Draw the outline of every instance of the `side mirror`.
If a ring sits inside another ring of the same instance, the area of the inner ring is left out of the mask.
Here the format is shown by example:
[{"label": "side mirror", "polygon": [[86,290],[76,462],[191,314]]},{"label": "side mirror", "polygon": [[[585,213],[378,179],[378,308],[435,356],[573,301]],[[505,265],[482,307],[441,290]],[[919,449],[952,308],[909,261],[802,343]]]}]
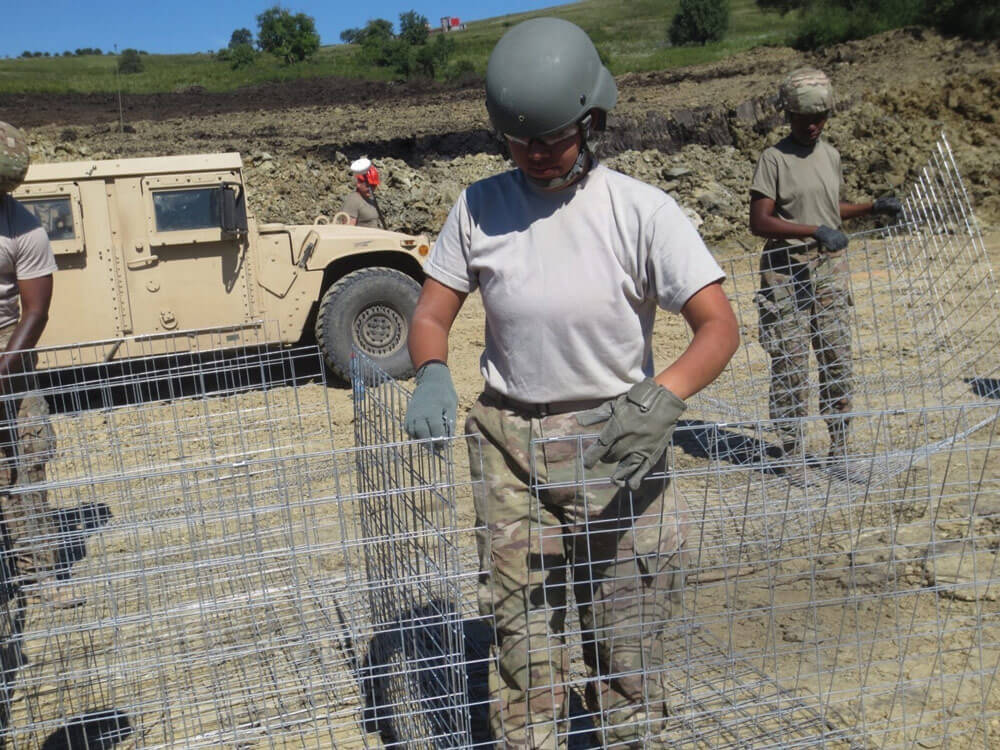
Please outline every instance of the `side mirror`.
[{"label": "side mirror", "polygon": [[240,183],[225,183],[220,187],[221,193],[221,227],[224,233],[240,236],[248,233],[248,226],[246,214],[245,193]]}]

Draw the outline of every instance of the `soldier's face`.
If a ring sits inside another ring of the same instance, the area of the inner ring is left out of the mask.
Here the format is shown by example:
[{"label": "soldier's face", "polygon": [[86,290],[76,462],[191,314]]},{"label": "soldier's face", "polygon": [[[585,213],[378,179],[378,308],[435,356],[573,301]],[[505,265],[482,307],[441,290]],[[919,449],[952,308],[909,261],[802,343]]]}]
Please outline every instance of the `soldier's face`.
[{"label": "soldier's face", "polygon": [[789,120],[792,134],[796,141],[804,145],[811,146],[817,142],[828,119],[829,113],[823,112],[815,114],[805,114],[791,113]]},{"label": "soldier's face", "polygon": [[551,144],[538,139],[532,139],[526,144],[507,139],[512,159],[519,168],[535,180],[545,181],[557,179],[567,174],[575,163],[582,147],[582,137],[578,127],[565,137]]},{"label": "soldier's face", "polygon": [[358,178],[356,181],[357,191],[361,196],[365,198],[369,198],[371,194],[371,190],[366,180],[362,178]]}]

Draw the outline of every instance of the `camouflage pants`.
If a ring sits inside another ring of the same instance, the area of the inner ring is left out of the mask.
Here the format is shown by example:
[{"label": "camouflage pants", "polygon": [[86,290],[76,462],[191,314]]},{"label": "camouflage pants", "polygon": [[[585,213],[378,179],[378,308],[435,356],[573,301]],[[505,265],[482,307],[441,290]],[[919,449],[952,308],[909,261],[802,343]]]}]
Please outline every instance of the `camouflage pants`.
[{"label": "camouflage pants", "polygon": [[785,248],[777,248],[763,253],[761,264],[761,287],[756,296],[759,318],[760,343],[770,357],[771,369],[769,400],[770,419],[774,420],[783,446],[791,452],[802,448],[801,420],[807,414],[809,350],[811,344],[818,364],[820,413],[829,416],[827,421],[832,433],[845,429],[845,420],[836,416],[850,410],[852,378],[849,277],[843,253],[823,253],[807,259],[798,259]]},{"label": "camouflage pants", "polygon": [[[480,433],[482,441],[470,441],[470,464],[476,488],[476,512],[482,531],[479,543],[483,574],[478,599],[482,614],[494,617],[498,651],[490,671],[491,729],[506,748],[555,748],[567,744],[569,660],[564,634],[568,589],[572,584],[581,627],[585,661],[591,675],[584,698],[606,746],[657,747],[667,717],[665,634],[680,605],[686,511],[668,495],[666,479],[647,480],[640,491],[619,490],[607,482],[592,486],[588,481],[608,476],[614,466],[598,465],[581,483],[578,440],[553,441],[530,447],[533,439],[590,434],[601,426],[581,428],[572,413],[533,418],[500,406],[489,394],[483,394],[468,416],[466,433]],[[539,490],[537,484],[559,484]],[[663,471],[663,460],[653,472]]]},{"label": "camouflage pants", "polygon": [[[48,405],[41,395],[31,390],[33,361],[26,361],[23,375],[5,379],[0,385],[0,444],[3,450],[0,462],[0,505],[17,571],[23,579],[33,579],[54,571],[58,562],[59,530],[58,520],[48,503],[46,490],[34,490],[10,492],[10,488],[43,483],[46,477],[46,465],[54,453],[55,438],[49,417]],[[0,330],[0,351],[9,343],[14,326]]]}]

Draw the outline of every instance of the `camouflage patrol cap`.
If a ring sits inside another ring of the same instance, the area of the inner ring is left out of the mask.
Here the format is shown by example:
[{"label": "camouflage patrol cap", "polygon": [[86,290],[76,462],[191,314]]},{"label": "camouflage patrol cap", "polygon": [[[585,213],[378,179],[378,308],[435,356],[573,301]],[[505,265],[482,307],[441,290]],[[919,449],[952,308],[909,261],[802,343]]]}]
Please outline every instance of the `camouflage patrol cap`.
[{"label": "camouflage patrol cap", "polygon": [[0,193],[13,192],[23,181],[27,171],[30,159],[27,138],[23,131],[7,123],[0,121]]},{"label": "camouflage patrol cap", "polygon": [[820,70],[809,68],[800,68],[790,73],[781,84],[779,91],[781,107],[787,112],[799,114],[816,114],[833,110],[833,95],[832,86],[828,77]]}]

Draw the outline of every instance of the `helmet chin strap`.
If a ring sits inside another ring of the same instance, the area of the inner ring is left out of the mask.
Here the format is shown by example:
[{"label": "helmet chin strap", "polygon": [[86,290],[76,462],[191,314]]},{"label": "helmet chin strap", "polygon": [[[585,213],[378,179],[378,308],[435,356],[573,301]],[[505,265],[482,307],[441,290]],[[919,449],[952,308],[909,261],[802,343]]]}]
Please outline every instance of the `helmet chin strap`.
[{"label": "helmet chin strap", "polygon": [[568,187],[586,175],[593,163],[593,159],[590,150],[584,142],[574,163],[568,172],[560,177],[545,180],[532,177],[526,173],[524,175],[531,184],[545,191],[553,191]]},{"label": "helmet chin strap", "polygon": [[591,133],[592,117],[589,113],[580,123],[581,131],[581,142],[580,151],[574,163],[568,172],[560,177],[547,180],[542,180],[525,175],[529,182],[542,190],[551,191],[559,190],[572,185],[588,173],[595,160],[589,146],[588,139]]}]

